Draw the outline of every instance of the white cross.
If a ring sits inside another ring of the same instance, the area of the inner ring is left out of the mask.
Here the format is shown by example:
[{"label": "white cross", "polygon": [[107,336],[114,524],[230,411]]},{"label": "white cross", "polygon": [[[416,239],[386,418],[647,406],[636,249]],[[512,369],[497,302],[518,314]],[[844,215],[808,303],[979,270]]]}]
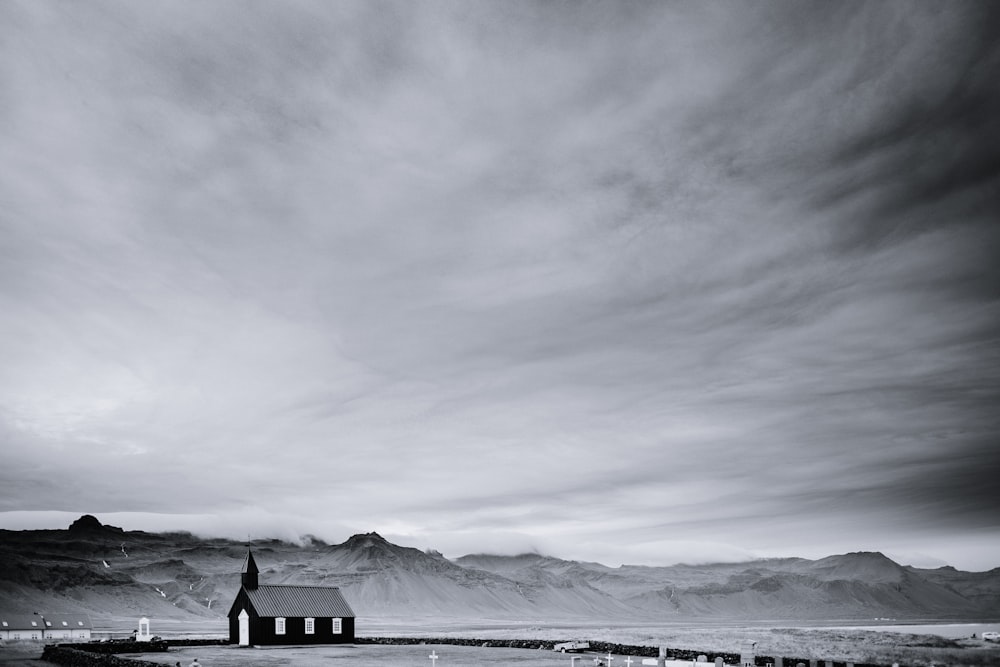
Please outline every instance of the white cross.
[{"label": "white cross", "polygon": [[625,661],[625,663],[627,667],[631,667],[632,662],[633,662],[630,656],[628,656]]},{"label": "white cross", "polygon": [[436,660],[440,657],[436,655],[436,651],[432,650],[432,654],[428,657],[432,662],[432,666],[436,666]]},{"label": "white cross", "polygon": [[607,661],[608,667],[611,667],[611,664],[614,659],[614,658],[610,652],[609,650],[609,654],[607,656]]}]

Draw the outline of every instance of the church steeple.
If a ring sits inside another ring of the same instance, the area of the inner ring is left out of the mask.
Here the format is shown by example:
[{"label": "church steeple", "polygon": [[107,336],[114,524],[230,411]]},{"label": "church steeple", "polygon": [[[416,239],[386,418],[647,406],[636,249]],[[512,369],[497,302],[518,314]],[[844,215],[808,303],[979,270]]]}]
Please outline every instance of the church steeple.
[{"label": "church steeple", "polygon": [[244,588],[248,590],[256,590],[259,584],[258,579],[259,571],[251,552],[248,548],[241,572],[241,583]]}]

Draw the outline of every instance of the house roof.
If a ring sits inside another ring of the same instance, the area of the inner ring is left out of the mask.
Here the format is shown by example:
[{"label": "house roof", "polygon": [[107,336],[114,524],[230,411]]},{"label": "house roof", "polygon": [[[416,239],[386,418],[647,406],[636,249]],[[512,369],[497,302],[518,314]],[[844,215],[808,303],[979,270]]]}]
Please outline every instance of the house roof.
[{"label": "house roof", "polygon": [[82,614],[9,614],[0,612],[0,630],[41,630],[44,624],[45,630],[70,629],[80,630],[85,629],[92,629],[93,625],[88,615]]},{"label": "house roof", "polygon": [[283,585],[262,585],[253,590],[244,589],[252,605],[261,617],[328,617],[353,618],[355,614],[341,594],[339,588],[330,587]]},{"label": "house roof", "polygon": [[12,614],[0,612],[0,630],[34,630],[41,631],[43,627],[43,623],[40,616],[33,614]]},{"label": "house roof", "polygon": [[75,630],[92,629],[93,627],[91,620],[86,614],[55,614],[49,615],[45,615],[46,628],[54,630],[59,629],[71,629]]}]

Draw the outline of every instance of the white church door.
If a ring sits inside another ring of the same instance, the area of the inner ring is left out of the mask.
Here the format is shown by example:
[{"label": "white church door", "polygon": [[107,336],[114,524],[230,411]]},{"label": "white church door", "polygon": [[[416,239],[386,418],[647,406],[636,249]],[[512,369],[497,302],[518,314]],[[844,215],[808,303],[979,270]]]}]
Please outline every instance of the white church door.
[{"label": "white church door", "polygon": [[247,646],[250,644],[249,631],[249,616],[244,608],[238,616],[239,628],[239,646]]}]

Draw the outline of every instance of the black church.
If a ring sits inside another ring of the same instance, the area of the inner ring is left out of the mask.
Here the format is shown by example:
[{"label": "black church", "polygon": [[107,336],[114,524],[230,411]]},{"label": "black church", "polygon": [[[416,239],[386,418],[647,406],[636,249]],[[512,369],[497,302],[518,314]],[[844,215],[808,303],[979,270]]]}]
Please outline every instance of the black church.
[{"label": "black church", "polygon": [[355,641],[355,615],[337,587],[282,585],[259,585],[259,570],[249,549],[242,568],[240,589],[229,611],[229,643],[245,646],[266,645],[349,644]]}]

